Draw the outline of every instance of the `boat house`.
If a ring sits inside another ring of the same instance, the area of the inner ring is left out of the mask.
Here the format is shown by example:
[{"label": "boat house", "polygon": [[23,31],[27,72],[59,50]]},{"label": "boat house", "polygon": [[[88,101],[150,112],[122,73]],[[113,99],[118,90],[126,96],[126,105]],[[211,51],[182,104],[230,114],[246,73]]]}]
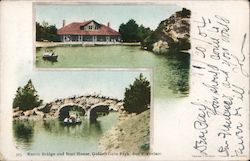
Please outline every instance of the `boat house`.
[{"label": "boat house", "polygon": [[121,40],[121,38],[120,33],[111,28],[110,27],[110,23],[109,23],[106,25],[100,24],[93,20],[81,22],[74,22],[67,25],[65,25],[65,20],[63,20],[63,27],[59,29],[58,28],[57,34],[59,35],[62,42],[72,42],[70,41],[79,42],[120,42]]}]

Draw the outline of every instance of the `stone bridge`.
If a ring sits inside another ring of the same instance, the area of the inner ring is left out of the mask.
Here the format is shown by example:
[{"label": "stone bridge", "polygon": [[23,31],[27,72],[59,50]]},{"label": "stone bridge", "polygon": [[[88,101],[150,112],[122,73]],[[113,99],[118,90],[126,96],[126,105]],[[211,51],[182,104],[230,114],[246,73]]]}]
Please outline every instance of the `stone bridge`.
[{"label": "stone bridge", "polygon": [[123,102],[124,101],[113,98],[101,96],[95,96],[90,95],[86,96],[75,96],[63,99],[58,99],[52,102],[48,103],[43,106],[38,107],[37,110],[38,110],[44,113],[46,117],[54,117],[58,118],[63,115],[62,114],[66,112],[66,113],[72,108],[76,108],[81,109],[87,119],[95,119],[93,115],[97,112],[101,112],[118,111],[118,110],[123,108]]}]

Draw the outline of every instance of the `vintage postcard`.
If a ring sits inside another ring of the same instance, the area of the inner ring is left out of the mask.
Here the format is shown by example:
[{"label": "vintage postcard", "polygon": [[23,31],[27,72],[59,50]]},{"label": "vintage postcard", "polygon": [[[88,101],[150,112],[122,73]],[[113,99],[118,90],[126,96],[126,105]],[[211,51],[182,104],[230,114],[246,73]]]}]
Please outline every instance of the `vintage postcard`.
[{"label": "vintage postcard", "polygon": [[177,160],[249,160],[249,53],[249,1],[154,1],[150,0],[132,1],[97,1],[93,0],[59,1],[24,0],[18,1],[2,0],[0,6],[0,160],[12,161],[21,160],[144,160],[152,161]]}]

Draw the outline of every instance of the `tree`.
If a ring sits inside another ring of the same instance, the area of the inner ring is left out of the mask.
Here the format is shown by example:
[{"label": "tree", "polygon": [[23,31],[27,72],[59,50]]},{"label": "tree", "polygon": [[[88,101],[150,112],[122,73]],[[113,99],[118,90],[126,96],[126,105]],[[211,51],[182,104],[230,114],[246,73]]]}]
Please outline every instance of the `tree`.
[{"label": "tree", "polygon": [[20,88],[19,86],[16,92],[16,95],[13,102],[13,108],[18,107],[19,104],[21,104],[22,90],[21,86]]},{"label": "tree", "polygon": [[126,24],[122,23],[119,28],[119,31],[121,35],[122,40],[125,42],[141,42],[152,33],[152,29],[151,31],[150,28],[146,28],[142,25],[139,26],[134,19],[130,19]]},{"label": "tree", "polygon": [[50,25],[46,22],[44,21],[43,20],[42,25],[40,23],[36,22],[36,41],[41,41],[45,40],[54,41],[60,41],[60,38],[58,34],[57,36],[57,29],[55,25]]},{"label": "tree", "polygon": [[23,87],[24,88],[18,87],[15,98],[14,97],[13,104],[13,108],[19,107],[21,111],[22,110],[28,110],[33,109],[33,108],[41,105],[42,104],[42,100],[40,100],[38,94],[37,96],[37,92],[34,87],[31,80],[27,81],[29,82]]},{"label": "tree", "polygon": [[138,29],[138,38],[141,43],[145,38],[147,38],[152,32],[152,31],[148,26],[147,28],[142,25],[140,25]]},{"label": "tree", "polygon": [[125,42],[137,42],[138,40],[138,25],[135,20],[131,19],[126,23],[127,24],[122,23],[119,28],[119,31],[121,35],[122,40]]},{"label": "tree", "polygon": [[124,104],[124,110],[130,113],[134,112],[135,113],[140,113],[148,109],[148,108],[150,104],[150,82],[141,74],[140,73],[139,78],[136,78],[134,82],[128,87],[130,88],[126,88],[125,93]]},{"label": "tree", "polygon": [[37,21],[36,24],[36,41],[41,41],[42,37],[41,36],[43,27],[42,29],[42,27]]}]

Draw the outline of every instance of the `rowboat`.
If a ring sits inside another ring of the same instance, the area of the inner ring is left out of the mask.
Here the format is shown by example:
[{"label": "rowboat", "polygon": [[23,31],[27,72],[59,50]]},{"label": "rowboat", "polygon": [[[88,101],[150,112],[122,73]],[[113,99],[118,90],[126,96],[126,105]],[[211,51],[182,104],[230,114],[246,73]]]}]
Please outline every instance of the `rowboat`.
[{"label": "rowboat", "polygon": [[43,53],[43,57],[41,57],[45,60],[54,61],[52,62],[57,61],[58,55],[54,54],[55,53],[51,50],[52,51],[45,51],[47,52]]},{"label": "rowboat", "polygon": [[79,118],[74,119],[70,118],[65,118],[63,121],[65,125],[72,125],[81,124],[81,119]]}]

